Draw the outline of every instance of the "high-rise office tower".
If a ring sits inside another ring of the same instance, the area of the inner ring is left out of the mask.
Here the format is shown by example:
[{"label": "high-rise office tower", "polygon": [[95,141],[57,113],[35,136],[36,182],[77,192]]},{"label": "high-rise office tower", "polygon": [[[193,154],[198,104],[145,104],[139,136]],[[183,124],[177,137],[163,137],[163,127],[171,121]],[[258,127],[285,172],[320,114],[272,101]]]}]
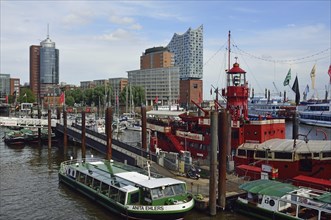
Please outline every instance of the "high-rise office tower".
[{"label": "high-rise office tower", "polygon": [[49,89],[54,87],[59,84],[59,50],[55,48],[55,43],[51,41],[48,35],[47,38],[41,42],[39,47],[35,45],[30,46],[30,87],[36,96],[36,97],[41,98],[46,94]]},{"label": "high-rise office tower", "polygon": [[30,88],[36,97],[39,97],[38,94],[40,90],[40,67],[40,46],[38,45],[34,45],[30,46]]},{"label": "high-rise office tower", "polygon": [[179,34],[175,33],[167,47],[170,52],[174,53],[174,58],[175,66],[178,66],[180,70],[180,78],[185,80],[190,79],[203,79],[203,24],[201,26],[194,30],[190,28],[183,34]]}]

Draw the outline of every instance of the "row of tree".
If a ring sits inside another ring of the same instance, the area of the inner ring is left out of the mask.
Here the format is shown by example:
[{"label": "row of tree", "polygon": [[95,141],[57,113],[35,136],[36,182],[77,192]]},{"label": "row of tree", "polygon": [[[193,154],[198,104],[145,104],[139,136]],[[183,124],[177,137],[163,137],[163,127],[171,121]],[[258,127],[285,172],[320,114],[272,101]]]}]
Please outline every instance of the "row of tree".
[{"label": "row of tree", "polygon": [[[99,86],[94,88],[84,89],[79,88],[70,90],[65,92],[65,104],[68,106],[73,106],[77,104],[88,106],[95,106],[99,105],[106,106],[104,105],[114,106],[118,103],[120,105],[124,105],[130,102],[135,106],[141,106],[145,101],[145,91],[143,87],[137,86],[131,86],[131,89],[128,84],[122,91],[116,91],[110,86]],[[31,89],[27,88],[22,88],[18,97],[14,94],[9,96],[8,101],[10,104],[21,103],[37,103],[37,99]]]}]

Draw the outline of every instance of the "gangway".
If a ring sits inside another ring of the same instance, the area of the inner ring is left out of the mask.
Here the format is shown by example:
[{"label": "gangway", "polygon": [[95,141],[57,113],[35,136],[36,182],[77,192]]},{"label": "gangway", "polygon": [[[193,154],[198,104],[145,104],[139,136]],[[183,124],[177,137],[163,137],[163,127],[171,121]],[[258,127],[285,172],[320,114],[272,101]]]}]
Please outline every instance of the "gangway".
[{"label": "gangway", "polygon": [[[0,126],[7,127],[27,127],[44,128],[48,127],[48,119],[44,119],[28,118],[9,117],[0,117]],[[56,119],[55,119],[51,119],[51,127],[56,127],[56,124],[60,121]]]}]

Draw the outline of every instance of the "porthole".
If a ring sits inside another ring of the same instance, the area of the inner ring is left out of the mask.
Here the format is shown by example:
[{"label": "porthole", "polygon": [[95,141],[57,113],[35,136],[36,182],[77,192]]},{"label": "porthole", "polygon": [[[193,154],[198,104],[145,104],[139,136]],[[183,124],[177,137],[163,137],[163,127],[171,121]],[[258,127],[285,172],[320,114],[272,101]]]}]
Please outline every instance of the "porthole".
[{"label": "porthole", "polygon": [[274,206],[275,205],[275,201],[274,200],[270,200],[269,203],[270,206]]}]

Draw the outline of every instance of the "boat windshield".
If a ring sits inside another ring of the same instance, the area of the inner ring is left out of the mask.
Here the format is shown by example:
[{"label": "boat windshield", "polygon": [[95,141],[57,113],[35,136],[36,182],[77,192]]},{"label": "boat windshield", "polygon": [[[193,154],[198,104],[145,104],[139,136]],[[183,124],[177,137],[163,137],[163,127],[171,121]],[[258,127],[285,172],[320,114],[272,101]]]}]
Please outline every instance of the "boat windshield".
[{"label": "boat windshield", "polygon": [[178,195],[185,193],[185,185],[183,184],[174,184],[176,185],[171,185],[159,187],[152,189],[151,190],[152,199],[158,199],[162,198],[167,197]]}]

